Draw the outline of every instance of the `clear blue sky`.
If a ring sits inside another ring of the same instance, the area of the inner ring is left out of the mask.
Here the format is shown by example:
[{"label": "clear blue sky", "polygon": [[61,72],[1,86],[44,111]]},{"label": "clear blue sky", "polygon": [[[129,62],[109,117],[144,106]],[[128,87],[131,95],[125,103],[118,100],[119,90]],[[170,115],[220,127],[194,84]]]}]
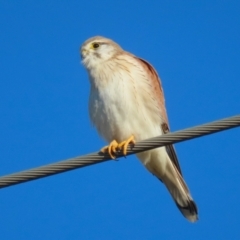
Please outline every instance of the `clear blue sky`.
[{"label": "clear blue sky", "polygon": [[[87,38],[97,35],[101,35],[114,39],[125,49],[151,62],[160,74],[164,88],[168,113],[172,131],[239,114],[240,110],[240,30],[240,1],[204,1],[151,1],[147,0],[135,1],[90,0],[72,1],[2,1],[0,3],[0,111],[0,176],[96,151],[105,145],[90,124],[87,110],[89,90],[89,84],[86,73],[80,62],[79,47]],[[239,140],[240,128],[227,131],[178,144],[176,148],[185,178],[199,209],[199,221],[195,224],[190,223],[182,217],[163,185],[143,168],[134,156],[89,167],[14,186],[0,190],[0,240],[30,239],[112,239],[240,239],[239,221],[240,211],[240,167]]]}]

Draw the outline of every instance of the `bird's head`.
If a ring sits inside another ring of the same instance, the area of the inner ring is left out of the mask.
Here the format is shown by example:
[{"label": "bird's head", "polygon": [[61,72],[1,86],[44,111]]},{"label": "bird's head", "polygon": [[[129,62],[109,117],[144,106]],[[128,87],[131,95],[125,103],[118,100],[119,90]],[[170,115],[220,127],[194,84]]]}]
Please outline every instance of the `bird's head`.
[{"label": "bird's head", "polygon": [[121,47],[118,44],[111,40],[103,37],[97,36],[96,36],[85,41],[82,45],[80,49],[80,52],[83,64],[88,69],[96,67],[100,64],[104,62],[109,60],[117,54],[123,51]]}]

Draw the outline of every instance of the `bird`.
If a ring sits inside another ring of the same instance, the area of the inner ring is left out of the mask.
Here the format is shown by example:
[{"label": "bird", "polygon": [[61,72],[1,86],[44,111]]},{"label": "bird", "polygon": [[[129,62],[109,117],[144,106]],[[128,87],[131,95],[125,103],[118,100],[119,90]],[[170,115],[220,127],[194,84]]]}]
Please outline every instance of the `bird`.
[{"label": "bird", "polygon": [[[165,100],[161,81],[157,72],[151,64],[145,60],[123,49],[119,44],[108,38],[100,36],[96,36],[86,40],[80,47],[80,53],[83,65],[87,71],[90,83],[89,110],[90,119],[101,137],[105,139],[110,145],[102,148],[101,152],[109,155],[112,159],[116,158],[116,153],[120,151],[123,155],[127,155],[127,147],[133,145],[138,141],[168,133],[170,130],[165,104]],[[173,145],[166,146],[143,152],[136,154],[138,158],[146,168],[150,172],[160,180],[166,187],[183,216],[191,222],[196,222],[198,219],[198,210],[196,205],[184,180],[177,156]]]}]

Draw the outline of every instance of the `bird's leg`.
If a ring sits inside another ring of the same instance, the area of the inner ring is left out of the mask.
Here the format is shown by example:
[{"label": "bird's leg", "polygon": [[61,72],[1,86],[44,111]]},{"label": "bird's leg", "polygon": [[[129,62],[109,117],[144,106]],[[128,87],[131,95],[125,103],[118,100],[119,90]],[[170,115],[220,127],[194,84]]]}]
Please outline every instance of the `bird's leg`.
[{"label": "bird's leg", "polygon": [[112,159],[115,159],[116,158],[115,153],[117,152],[117,148],[119,144],[118,143],[116,140],[112,140],[114,141],[111,141],[109,145],[104,147],[100,150],[102,153],[108,153]]},{"label": "bird's leg", "polygon": [[131,135],[128,139],[118,144],[117,148],[121,150],[122,150],[123,155],[126,155],[127,153],[127,148],[129,144],[131,144],[135,145],[135,140],[133,135]]}]

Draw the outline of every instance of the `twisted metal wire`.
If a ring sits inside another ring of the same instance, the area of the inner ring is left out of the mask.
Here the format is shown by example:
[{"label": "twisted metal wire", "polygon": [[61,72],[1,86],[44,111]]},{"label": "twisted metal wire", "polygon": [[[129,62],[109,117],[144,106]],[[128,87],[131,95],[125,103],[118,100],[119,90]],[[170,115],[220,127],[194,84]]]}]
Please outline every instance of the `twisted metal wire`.
[{"label": "twisted metal wire", "polygon": [[[174,132],[170,133],[160,136],[137,142],[134,147],[128,146],[128,155],[148,150],[167,145],[188,140],[206,135],[212,134],[217,132],[240,126],[240,115],[235,116],[210,123]],[[83,167],[99,163],[110,160],[110,157],[98,152],[96,152],[91,154],[77,157],[55,163],[12,174],[0,177],[0,188],[2,188],[21,183],[41,178],[60,173]],[[122,154],[118,153],[116,157],[122,157]]]}]

